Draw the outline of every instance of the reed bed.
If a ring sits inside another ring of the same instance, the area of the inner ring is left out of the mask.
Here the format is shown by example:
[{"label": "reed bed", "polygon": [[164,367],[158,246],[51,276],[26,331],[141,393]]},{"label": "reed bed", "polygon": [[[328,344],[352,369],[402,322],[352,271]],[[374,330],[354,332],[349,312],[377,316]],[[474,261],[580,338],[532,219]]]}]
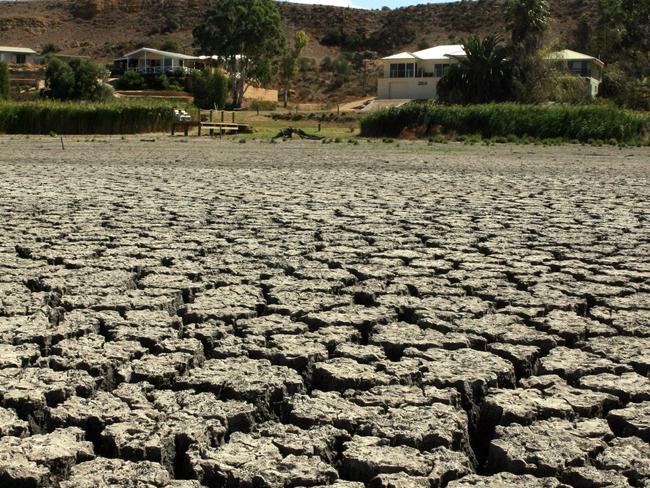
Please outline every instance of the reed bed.
[{"label": "reed bed", "polygon": [[158,132],[170,129],[173,121],[172,105],[168,102],[144,100],[114,101],[106,103],[62,102],[42,100],[29,102],[0,102],[0,133],[15,134],[122,134]]},{"label": "reed bed", "polygon": [[380,110],[370,114],[361,120],[361,135],[369,137],[399,137],[406,130],[413,132],[422,137],[440,134],[479,135],[486,139],[511,136],[544,139],[561,139],[584,142],[595,140],[625,142],[642,140],[647,138],[650,125],[650,115],[603,105],[582,105],[578,106],[564,105],[542,106],[538,105],[494,104],[459,106],[449,106],[432,103],[412,103],[407,105]]}]

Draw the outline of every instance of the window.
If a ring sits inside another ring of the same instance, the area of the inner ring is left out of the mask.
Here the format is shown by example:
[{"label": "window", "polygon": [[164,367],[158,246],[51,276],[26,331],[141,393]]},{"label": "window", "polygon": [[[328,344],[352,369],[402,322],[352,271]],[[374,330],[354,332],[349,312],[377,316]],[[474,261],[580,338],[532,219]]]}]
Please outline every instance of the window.
[{"label": "window", "polygon": [[447,72],[449,69],[450,65],[448,64],[436,64],[434,69],[435,73],[435,77],[440,78],[444,76]]},{"label": "window", "polygon": [[413,78],[415,75],[415,63],[401,63],[397,64],[390,64],[390,78]]},{"label": "window", "polygon": [[589,65],[588,61],[569,61],[569,71],[573,74],[583,76],[590,76],[590,72]]},{"label": "window", "polygon": [[165,58],[164,59],[164,65],[165,71],[171,71],[173,62],[172,58],[167,57]]},{"label": "window", "polygon": [[24,54],[16,54],[16,64],[25,64],[26,62],[26,55]]}]

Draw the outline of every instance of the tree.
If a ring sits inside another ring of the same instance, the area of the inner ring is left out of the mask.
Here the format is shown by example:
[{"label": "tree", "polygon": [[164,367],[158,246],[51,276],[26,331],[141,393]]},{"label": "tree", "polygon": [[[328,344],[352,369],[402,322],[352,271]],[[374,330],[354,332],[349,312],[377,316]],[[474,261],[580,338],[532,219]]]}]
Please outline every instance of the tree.
[{"label": "tree", "polygon": [[474,36],[466,40],[461,40],[466,56],[453,56],[457,63],[450,66],[447,72],[438,83],[438,93],[441,101],[449,103],[459,103],[466,104],[508,100],[512,93],[512,69],[508,49],[501,44],[501,40],[498,36],[490,35],[483,39]]},{"label": "tree", "polygon": [[216,0],[206,12],[202,22],[193,29],[194,46],[206,54],[218,55],[222,60],[231,80],[233,102],[234,106],[241,106],[246,87],[253,81],[264,85],[271,81],[273,73],[272,60],[283,52],[285,38],[282,30],[280,13],[272,0]]},{"label": "tree", "polygon": [[73,98],[75,87],[75,75],[73,70],[70,65],[55,57],[50,57],[45,74],[46,95],[50,98],[61,100],[69,100]]},{"label": "tree", "polygon": [[159,49],[162,51],[173,52],[177,52],[179,51],[179,47],[177,41],[173,39],[167,39],[161,44]]},{"label": "tree", "polygon": [[46,43],[42,48],[41,53],[42,55],[46,55],[52,53],[58,52],[59,50],[54,43]]},{"label": "tree", "polygon": [[133,70],[127,70],[120,78],[117,82],[118,89],[131,90],[140,90],[144,87],[145,81],[143,76],[140,72]]},{"label": "tree", "polygon": [[10,85],[8,64],[4,61],[0,61],[0,100],[8,100],[10,95]]},{"label": "tree", "polygon": [[45,94],[50,98],[61,100],[105,100],[111,93],[102,86],[101,79],[104,75],[101,68],[88,60],[80,59],[72,59],[68,64],[56,57],[49,57],[45,78],[46,89]]},{"label": "tree", "polygon": [[620,105],[640,109],[650,109],[650,4],[636,0],[599,0],[595,43],[597,54],[607,65],[600,91],[601,96],[615,100]]},{"label": "tree", "polygon": [[78,100],[93,100],[100,84],[99,80],[102,76],[102,72],[98,66],[88,60],[75,58],[69,61],[69,65],[73,69],[75,82],[72,97]]},{"label": "tree", "polygon": [[550,19],[550,8],[547,0],[508,0],[505,12],[506,24],[511,36],[513,46],[523,46],[528,50],[535,49],[539,49],[543,35],[548,27]]},{"label": "tree", "polygon": [[288,104],[288,97],[290,88],[299,68],[298,63],[299,58],[309,41],[308,35],[303,31],[297,31],[294,37],[293,46],[286,48],[280,61],[279,77],[283,88],[283,95],[284,107],[286,108]]},{"label": "tree", "polygon": [[540,54],[544,34],[548,28],[550,20],[550,11],[548,0],[508,0],[505,11],[506,24],[511,36],[511,55],[513,71],[513,86],[516,99],[523,102],[529,102],[538,101],[539,96],[543,91],[539,87],[547,85],[548,64]]},{"label": "tree", "polygon": [[192,90],[195,105],[203,109],[224,108],[229,88],[229,81],[227,76],[220,70],[211,71],[207,70],[205,71],[198,71],[193,73],[191,81]]}]

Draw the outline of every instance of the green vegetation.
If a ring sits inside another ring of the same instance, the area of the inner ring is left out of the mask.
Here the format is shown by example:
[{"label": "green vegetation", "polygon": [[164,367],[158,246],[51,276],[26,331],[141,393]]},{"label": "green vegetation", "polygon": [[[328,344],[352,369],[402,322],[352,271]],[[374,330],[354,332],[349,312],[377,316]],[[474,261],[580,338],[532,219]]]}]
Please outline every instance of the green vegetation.
[{"label": "green vegetation", "polygon": [[101,80],[107,75],[100,67],[87,60],[81,59],[73,59],[67,63],[55,57],[50,57],[47,67],[45,77],[46,88],[42,95],[49,98],[62,101],[74,100],[105,101],[113,97],[111,90],[102,84]]},{"label": "green vegetation", "polygon": [[44,44],[41,50],[41,55],[45,55],[58,52],[59,50],[57,46],[55,44],[51,43],[48,43]]},{"label": "green vegetation", "polygon": [[192,92],[194,96],[194,104],[203,109],[220,109],[225,107],[229,86],[229,79],[222,71],[218,70],[213,72],[207,71],[194,72],[191,79]]},{"label": "green vegetation", "polygon": [[262,100],[253,100],[250,105],[250,110],[259,112],[262,111],[273,111],[277,110],[277,102]]},{"label": "green vegetation", "polygon": [[174,52],[178,52],[179,50],[179,46],[176,40],[171,38],[166,40],[161,44],[159,48],[161,51]]},{"label": "green vegetation", "polygon": [[400,107],[381,110],[370,114],[361,120],[361,135],[377,137],[398,137],[406,129],[417,131],[421,136],[432,135],[433,132],[469,135],[477,134],[484,138],[507,137],[546,139],[558,138],[583,142],[594,140],[614,140],[620,142],[636,141],[646,137],[650,128],[650,116],[608,106],[587,105],[579,106],[548,106],[505,104],[494,104],[459,106],[447,106],[430,103],[423,104],[410,104]]},{"label": "green vegetation", "polygon": [[127,70],[120,78],[117,82],[117,88],[125,90],[140,90],[144,87],[145,81],[143,76],[140,72],[133,70]]},{"label": "green vegetation", "polygon": [[602,96],[613,100],[618,104],[626,107],[643,110],[650,110],[650,2],[641,2],[637,0],[598,0],[598,13],[595,24],[583,26],[583,30],[588,30],[587,35],[583,35],[584,39],[579,39],[590,52],[598,52],[607,66],[600,92]]},{"label": "green vegetation", "polygon": [[4,61],[0,61],[0,100],[8,100],[10,95],[10,84],[8,64]]},{"label": "green vegetation", "polygon": [[48,134],[53,132],[59,134],[120,134],[154,132],[168,130],[173,122],[172,105],[162,102],[139,101],[100,103],[90,103],[47,101],[35,102],[0,102],[0,133],[17,134]]},{"label": "green vegetation", "polygon": [[491,35],[483,39],[472,37],[461,42],[465,47],[466,56],[456,57],[457,63],[451,66],[438,85],[438,93],[441,100],[448,103],[482,103],[507,100],[511,96],[512,90],[512,66],[508,59],[508,50],[500,44],[500,37]]},{"label": "green vegetation", "polygon": [[266,86],[273,78],[273,60],[283,52],[285,41],[280,14],[273,0],[215,0],[207,10],[201,23],[193,29],[194,46],[203,52],[216,53],[223,57],[226,70],[230,75],[234,106],[241,107],[246,85],[254,82]]},{"label": "green vegetation", "polygon": [[292,47],[287,47],[281,58],[279,65],[279,79],[283,87],[283,104],[286,109],[288,103],[288,95],[294,79],[297,74],[299,68],[298,61],[302,52],[309,42],[309,36],[303,31],[299,31],[295,34]]}]

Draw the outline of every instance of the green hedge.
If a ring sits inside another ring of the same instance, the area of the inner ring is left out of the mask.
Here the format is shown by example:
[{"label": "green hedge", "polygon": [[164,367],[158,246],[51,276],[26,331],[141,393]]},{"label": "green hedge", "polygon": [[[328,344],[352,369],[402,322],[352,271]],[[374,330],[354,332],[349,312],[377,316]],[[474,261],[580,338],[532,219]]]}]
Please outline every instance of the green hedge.
[{"label": "green hedge", "polygon": [[650,123],[650,116],[610,106],[588,105],[573,106],[569,105],[542,106],[536,105],[496,104],[457,106],[449,106],[432,103],[412,103],[402,106],[379,110],[363,118],[361,122],[361,135],[372,137],[398,137],[405,128],[415,129],[424,136],[436,133],[479,134],[485,138],[504,136],[530,137],[543,139],[560,138],[585,142],[591,140],[616,140],[622,142],[640,139],[646,137]]},{"label": "green hedge", "polygon": [[124,134],[166,131],[171,128],[173,117],[172,105],[166,102],[137,100],[139,101],[118,101],[107,103],[66,102],[46,101],[24,102],[0,102],[0,133],[15,134],[48,134],[52,132],[59,134]]}]

